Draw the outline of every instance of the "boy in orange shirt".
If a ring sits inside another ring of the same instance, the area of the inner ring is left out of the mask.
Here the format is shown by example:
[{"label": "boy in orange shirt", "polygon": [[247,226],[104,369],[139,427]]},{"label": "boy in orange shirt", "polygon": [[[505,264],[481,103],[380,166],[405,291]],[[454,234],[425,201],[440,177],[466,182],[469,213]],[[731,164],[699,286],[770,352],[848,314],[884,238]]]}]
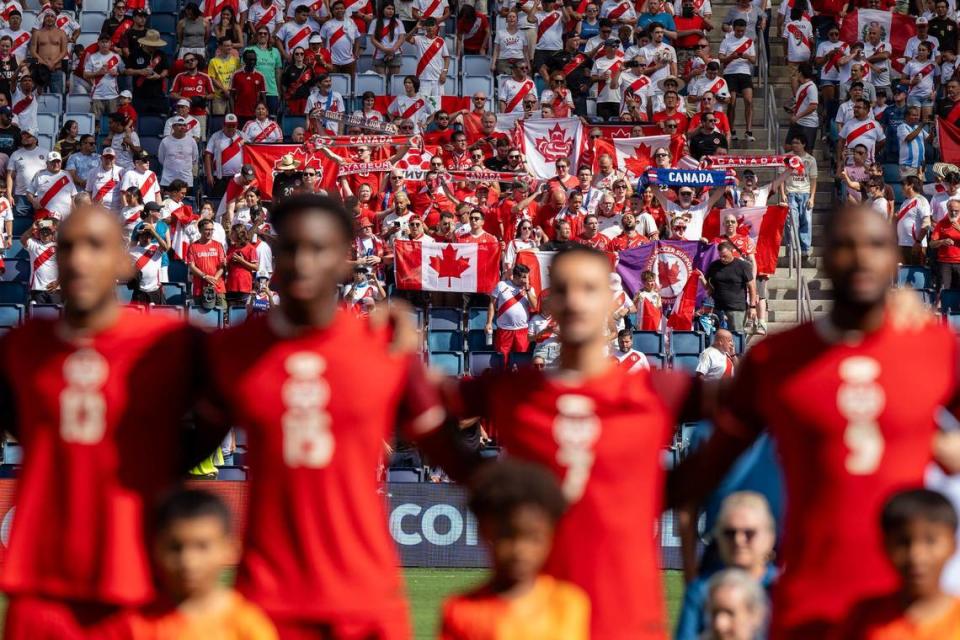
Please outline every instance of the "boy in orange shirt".
[{"label": "boy in orange shirt", "polygon": [[477,519],[479,532],[490,550],[493,576],[486,584],[471,592],[450,598],[443,604],[440,640],[588,640],[590,602],[580,587],[539,573],[551,550],[555,525],[567,506],[553,475],[536,464],[508,460],[487,465],[478,471],[472,483],[470,507]]},{"label": "boy in orange shirt", "polygon": [[847,622],[835,638],[847,640],[960,640],[960,600],[940,590],[940,576],[945,565],[955,552],[958,517],[950,502],[941,494],[924,489],[902,491],[889,499],[880,516],[886,553],[901,579],[901,587],[896,593],[863,601],[854,608]]},{"label": "boy in orange shirt", "polygon": [[261,610],[238,593],[222,584],[222,574],[225,567],[236,565],[238,548],[231,534],[231,517],[228,508],[217,496],[202,490],[182,489],[172,494],[160,504],[154,519],[155,531],[153,557],[160,586],[165,595],[163,600],[139,612],[126,614],[118,618],[104,636],[109,640],[201,640],[213,638],[220,640],[277,640],[278,636],[274,626]]}]

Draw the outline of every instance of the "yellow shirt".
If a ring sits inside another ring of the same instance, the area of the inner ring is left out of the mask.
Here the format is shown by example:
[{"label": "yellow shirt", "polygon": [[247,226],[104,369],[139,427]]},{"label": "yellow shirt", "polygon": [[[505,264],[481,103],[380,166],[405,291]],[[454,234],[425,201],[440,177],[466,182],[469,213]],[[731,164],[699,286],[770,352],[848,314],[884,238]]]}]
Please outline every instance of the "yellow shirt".
[{"label": "yellow shirt", "polygon": [[[229,92],[232,76],[237,70],[241,68],[241,63],[238,56],[231,56],[225,60],[216,55],[210,60],[207,72],[211,79],[221,83]],[[216,90],[215,95],[221,99],[225,96],[220,92]]]},{"label": "yellow shirt", "polygon": [[444,602],[443,608],[440,640],[588,640],[590,607],[588,597],[578,586],[548,576],[539,576],[531,592],[510,601],[482,588],[474,592],[452,597]]},{"label": "yellow shirt", "polygon": [[235,592],[230,592],[231,601],[228,607],[211,615],[200,618],[186,615],[175,609],[168,609],[157,612],[140,612],[126,616],[122,625],[123,631],[114,637],[126,640],[278,640],[278,634],[273,624],[259,608]]}]

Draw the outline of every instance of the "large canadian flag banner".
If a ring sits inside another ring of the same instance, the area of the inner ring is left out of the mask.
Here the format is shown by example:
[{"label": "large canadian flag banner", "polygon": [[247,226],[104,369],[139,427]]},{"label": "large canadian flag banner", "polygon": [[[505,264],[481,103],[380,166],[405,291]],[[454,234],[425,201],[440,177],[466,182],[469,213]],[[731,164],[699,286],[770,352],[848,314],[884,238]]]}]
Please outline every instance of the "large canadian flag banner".
[{"label": "large canadian flag banner", "polygon": [[398,289],[452,292],[485,293],[492,291],[500,276],[500,248],[498,243],[439,243],[398,240],[394,245],[397,285]]},{"label": "large canadian flag banner", "polygon": [[738,222],[737,234],[748,236],[754,243],[758,274],[773,275],[776,271],[780,245],[789,208],[780,204],[763,207],[728,208],[721,211],[713,210],[706,217],[703,227],[703,237],[713,239],[721,234],[721,219],[728,213],[736,215]]},{"label": "large canadian flag banner", "polygon": [[546,180],[556,176],[556,161],[560,159],[568,159],[572,168],[578,165],[583,136],[583,126],[579,118],[560,118],[556,119],[543,119],[521,120],[519,124],[522,136],[522,144],[528,170],[537,178]]},{"label": "large canadian flag banner", "polygon": [[668,148],[671,152],[671,157],[675,160],[679,158],[683,147],[683,139],[679,136],[673,137],[669,135],[653,135],[630,138],[618,138],[610,140],[600,139],[595,144],[594,171],[599,170],[599,159],[601,155],[607,154],[613,158],[615,168],[626,173],[630,178],[638,179],[649,167],[654,166],[653,152],[659,148]]}]

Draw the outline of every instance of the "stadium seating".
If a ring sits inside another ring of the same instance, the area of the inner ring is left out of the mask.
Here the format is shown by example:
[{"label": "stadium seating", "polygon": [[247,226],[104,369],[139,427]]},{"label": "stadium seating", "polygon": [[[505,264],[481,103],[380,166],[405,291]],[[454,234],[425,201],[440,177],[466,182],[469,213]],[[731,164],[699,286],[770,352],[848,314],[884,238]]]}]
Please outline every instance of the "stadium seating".
[{"label": "stadium seating", "polygon": [[960,291],[956,290],[945,290],[941,292],[940,303],[941,312],[945,314],[955,314],[960,313]]},{"label": "stadium seating", "polygon": [[463,354],[459,352],[430,350],[428,362],[431,366],[435,367],[447,375],[454,376],[459,376],[463,374]]},{"label": "stadium seating", "polygon": [[228,309],[227,319],[228,325],[233,326],[239,324],[245,321],[247,317],[247,308],[244,306],[230,306]]},{"label": "stadium seating", "polygon": [[21,304],[13,304],[5,303],[0,305],[0,326],[5,327],[15,327],[22,323],[24,318],[24,306]]},{"label": "stadium seating", "polygon": [[671,351],[674,356],[698,355],[704,350],[704,340],[702,335],[694,332],[673,331],[671,339]]},{"label": "stadium seating", "polygon": [[59,304],[43,304],[31,302],[27,307],[28,314],[31,318],[38,319],[48,319],[55,320],[60,318],[63,313],[63,306]]},{"label": "stadium seating", "polygon": [[172,282],[170,283],[164,283],[162,286],[165,302],[169,305],[179,305],[181,306],[186,304],[186,286],[178,282]]},{"label": "stadium seating", "polygon": [[463,350],[463,333],[458,330],[430,330],[427,335],[428,352],[459,351]]},{"label": "stadium seating", "polygon": [[675,354],[672,360],[674,369],[682,369],[691,372],[695,372],[700,356],[691,354]]},{"label": "stadium seating", "polygon": [[23,283],[15,282],[0,281],[0,303],[4,303],[21,304],[25,302],[27,294],[26,287]]},{"label": "stadium seating", "polygon": [[387,470],[387,482],[397,482],[410,483],[421,482],[422,476],[422,469],[416,468],[391,468]]},{"label": "stadium seating", "polygon": [[659,355],[664,353],[664,338],[663,334],[653,331],[633,331],[633,348],[647,355],[655,354]]},{"label": "stadium seating", "polygon": [[476,351],[470,348],[469,357],[469,374],[472,376],[478,376],[488,369],[494,368],[494,369],[502,367],[502,358],[499,353],[487,351]]},{"label": "stadium seating", "polygon": [[930,289],[933,287],[933,274],[929,268],[922,266],[907,266],[901,265],[898,270],[897,286],[902,287],[908,287],[919,290]]},{"label": "stadium seating", "polygon": [[462,312],[459,308],[439,307],[430,308],[427,315],[428,327],[431,331],[460,331],[462,323]]},{"label": "stadium seating", "polygon": [[118,283],[116,286],[116,290],[117,296],[120,301],[124,303],[128,303],[132,302],[132,298],[133,292],[126,283]]},{"label": "stadium seating", "polygon": [[223,312],[219,309],[207,310],[192,306],[188,308],[188,318],[191,324],[206,330],[211,330],[223,327]]}]

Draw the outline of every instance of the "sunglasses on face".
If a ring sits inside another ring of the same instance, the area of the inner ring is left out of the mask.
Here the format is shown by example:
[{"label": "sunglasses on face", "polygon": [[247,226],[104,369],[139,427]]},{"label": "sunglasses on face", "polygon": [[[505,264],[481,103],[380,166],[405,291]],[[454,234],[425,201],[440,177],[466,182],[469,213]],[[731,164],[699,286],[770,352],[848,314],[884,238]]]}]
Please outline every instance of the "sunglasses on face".
[{"label": "sunglasses on face", "polygon": [[693,195],[693,193],[688,191],[684,191],[679,193],[679,196],[684,197],[692,197]]},{"label": "sunglasses on face", "polygon": [[521,156],[517,155],[511,155],[507,157],[511,160],[519,160]]},{"label": "sunglasses on face", "polygon": [[411,227],[418,227],[422,226],[421,223],[417,222],[413,222],[409,223],[410,228]]},{"label": "sunglasses on face", "polygon": [[622,185],[616,185],[612,188],[614,188],[614,190],[625,190],[626,188],[626,186]]},{"label": "sunglasses on face", "polygon": [[730,527],[732,528],[724,528],[721,532],[724,538],[731,541],[736,539],[737,534],[742,533],[748,543],[754,539],[758,532],[756,529],[739,529]]},{"label": "sunglasses on face", "polygon": [[476,102],[481,102],[481,103],[486,101],[486,98],[473,98],[473,101]]},{"label": "sunglasses on face", "polygon": [[471,221],[478,221],[482,220],[482,217],[476,216],[470,216],[469,219]]},{"label": "sunglasses on face", "polygon": [[304,175],[308,177],[312,177],[317,175],[316,172],[305,172],[305,174]]},{"label": "sunglasses on face", "polygon": [[601,135],[591,135],[590,138],[593,139],[599,139],[603,136]]}]

